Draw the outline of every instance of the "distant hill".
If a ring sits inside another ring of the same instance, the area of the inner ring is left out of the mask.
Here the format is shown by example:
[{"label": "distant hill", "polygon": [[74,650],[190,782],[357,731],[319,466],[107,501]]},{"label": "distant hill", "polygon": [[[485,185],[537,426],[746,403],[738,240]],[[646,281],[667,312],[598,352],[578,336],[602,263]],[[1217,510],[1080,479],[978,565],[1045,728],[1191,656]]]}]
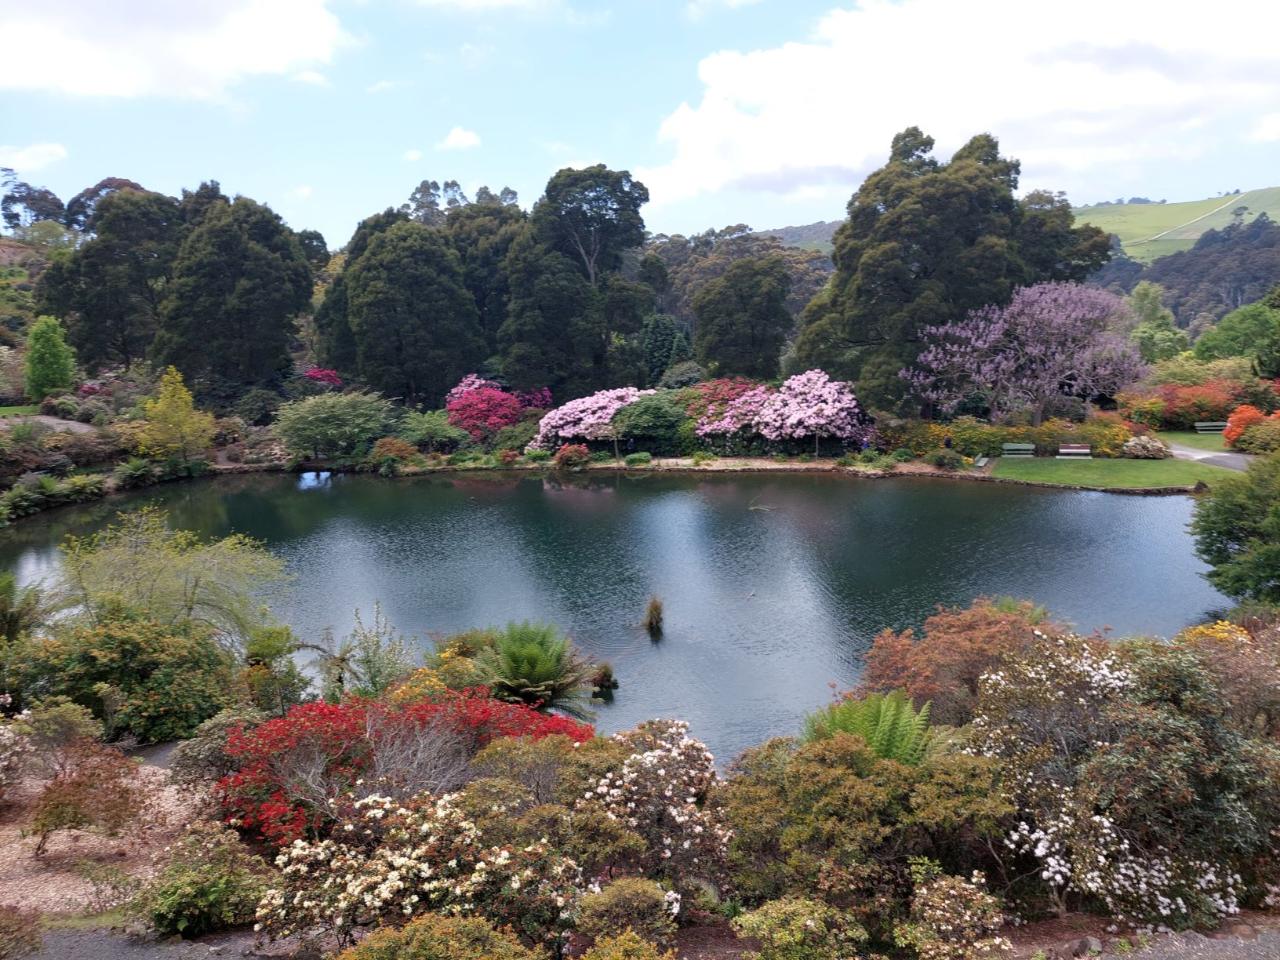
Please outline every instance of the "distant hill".
[{"label": "distant hill", "polygon": [[1099,204],[1075,208],[1076,220],[1094,225],[1120,238],[1125,253],[1133,259],[1148,263],[1162,256],[1190,249],[1204,232],[1229,226],[1235,218],[1233,211],[1245,207],[1241,222],[1248,223],[1265,211],[1272,220],[1280,220],[1280,186],[1180,203],[1145,203]]},{"label": "distant hill", "polygon": [[830,221],[798,226],[790,226],[774,229],[756,231],[761,235],[777,237],[784,245],[831,254],[833,247],[832,240],[834,233],[843,221]]}]

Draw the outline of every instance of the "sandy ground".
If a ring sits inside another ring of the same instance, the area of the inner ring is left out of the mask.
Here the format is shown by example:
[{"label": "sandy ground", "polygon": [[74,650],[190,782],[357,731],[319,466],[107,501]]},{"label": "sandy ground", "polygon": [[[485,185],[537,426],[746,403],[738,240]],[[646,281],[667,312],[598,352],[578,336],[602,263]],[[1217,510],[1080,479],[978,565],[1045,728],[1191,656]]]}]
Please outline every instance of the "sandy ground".
[{"label": "sandy ground", "polygon": [[0,812],[0,902],[50,914],[84,913],[92,908],[94,887],[75,870],[82,860],[109,865],[137,878],[147,877],[154,871],[156,858],[198,811],[198,798],[170,784],[168,772],[145,764],[138,774],[148,783],[149,809],[136,830],[112,839],[85,831],[63,831],[51,836],[43,857],[34,857],[35,838],[27,834],[32,806],[39,789],[39,781],[25,780],[7,794]]}]

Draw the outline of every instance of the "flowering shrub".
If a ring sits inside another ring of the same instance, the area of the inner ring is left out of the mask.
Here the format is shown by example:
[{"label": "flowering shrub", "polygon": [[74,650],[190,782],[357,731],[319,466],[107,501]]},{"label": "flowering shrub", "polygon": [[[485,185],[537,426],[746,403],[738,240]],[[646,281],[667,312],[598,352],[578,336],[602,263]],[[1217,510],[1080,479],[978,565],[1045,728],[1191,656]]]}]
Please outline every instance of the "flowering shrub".
[{"label": "flowering shrub", "polygon": [[1080,423],[1054,418],[1048,419],[1038,427],[989,424],[971,417],[960,417],[948,422],[909,420],[881,422],[877,427],[877,440],[883,449],[905,448],[917,456],[923,456],[951,441],[951,448],[965,456],[1000,456],[1002,443],[1033,443],[1039,455],[1055,455],[1060,444],[1069,443],[1089,444],[1097,457],[1115,457],[1120,455],[1123,445],[1132,435],[1132,430],[1116,414],[1097,414]]},{"label": "flowering shrub", "polygon": [[1227,419],[1227,425],[1223,432],[1224,442],[1229,446],[1234,446],[1246,429],[1265,420],[1267,415],[1256,407],[1248,404],[1244,404],[1235,408]]},{"label": "flowering shrub", "polygon": [[857,946],[868,938],[866,932],[848,915],[822,902],[796,897],[787,897],[767,903],[758,909],[735,918],[731,925],[740,935],[759,941],[760,950],[746,955],[751,960],[849,960],[856,955]]},{"label": "flowering shrub", "polygon": [[540,422],[538,431],[529,449],[550,449],[558,443],[574,440],[601,440],[613,437],[612,419],[618,411],[643,396],[652,395],[655,391],[626,387],[601,391],[569,402],[547,413]]},{"label": "flowering shrub", "polygon": [[742,391],[722,401],[708,404],[706,411],[699,419],[695,431],[700,438],[729,437],[755,432],[758,418],[765,405],[773,393],[772,388],[758,384]]},{"label": "flowering shrub", "polygon": [[343,386],[343,382],[336,370],[324,368],[312,367],[305,371],[303,375],[306,379],[325,387],[339,391]]},{"label": "flowering shrub", "polygon": [[280,884],[266,893],[258,909],[259,927],[274,939],[317,929],[335,935],[341,944],[349,944],[358,928],[396,923],[433,911],[482,916],[499,925],[509,925],[528,943],[558,943],[567,931],[581,881],[577,865],[540,841],[516,848],[488,844],[478,827],[458,807],[452,794],[435,799],[426,794],[402,801],[375,794],[356,800],[343,810],[331,838],[316,842],[298,840],[283,849],[275,861],[281,872]]},{"label": "flowering shrub", "polygon": [[1121,413],[1126,419],[1157,428],[1192,430],[1197,421],[1226,421],[1235,408],[1246,402],[1261,409],[1276,409],[1275,387],[1268,382],[1251,378],[1247,381],[1218,379],[1187,385],[1165,383],[1152,390],[1123,394],[1118,397]]},{"label": "flowering shrub", "polygon": [[615,735],[614,740],[634,751],[617,770],[605,773],[578,805],[601,803],[610,818],[621,822],[644,840],[646,848],[636,865],[647,876],[665,878],[678,893],[692,892],[694,881],[716,881],[723,872],[731,834],[719,809],[708,801],[708,793],[716,780],[714,758],[704,745],[688,735],[688,724],[679,721],[657,720],[642,724],[633,730]]},{"label": "flowering shrub", "polygon": [[600,890],[587,894],[581,901],[576,927],[578,933],[594,941],[621,934],[630,928],[647,941],[668,947],[676,931],[675,918],[679,911],[681,898],[673,892],[666,892],[655,882],[643,878],[629,877],[616,880]]},{"label": "flowering shrub", "polygon": [[678,960],[675,951],[661,952],[657,947],[643,939],[633,931],[628,931],[616,937],[608,938],[598,942],[582,956],[582,960]]},{"label": "flowering shrub", "polygon": [[987,960],[1011,953],[1011,942],[998,934],[1004,922],[998,899],[985,892],[985,877],[976,870],[970,880],[941,874],[936,864],[918,860],[912,866],[914,889],[911,902],[910,919],[895,929],[895,940],[899,946],[914,950],[919,960]]},{"label": "flowering shrub", "polygon": [[1243,452],[1257,454],[1265,454],[1280,450],[1280,416],[1274,414],[1261,422],[1248,427],[1236,442],[1235,448]]},{"label": "flowering shrub", "polygon": [[587,447],[581,444],[564,444],[554,453],[553,462],[557,468],[572,470],[585,468],[591,461],[591,454]]},{"label": "flowering shrub", "polygon": [[526,391],[519,391],[515,394],[522,408],[529,409],[549,409],[553,403],[552,393],[548,387],[541,387]]},{"label": "flowering shrub", "polygon": [[12,725],[7,723],[0,723],[0,800],[3,800],[6,789],[19,779],[26,760],[34,751],[29,739],[14,729]]},{"label": "flowering shrub", "polygon": [[769,397],[756,418],[756,429],[768,440],[815,438],[830,437],[849,443],[859,443],[871,438],[872,430],[858,403],[851,384],[841,381],[832,381],[823,371],[815,369],[790,377],[777,392]]},{"label": "flowering shrub", "polygon": [[448,393],[445,398],[446,405],[471,391],[484,388],[495,389],[500,389],[500,385],[494,381],[485,379],[474,373],[468,373]]},{"label": "flowering shrub", "polygon": [[427,789],[453,789],[465,780],[467,760],[492,739],[509,736],[539,738],[561,733],[578,742],[592,737],[592,727],[558,716],[544,714],[525,706],[491,700],[481,688],[396,706],[355,699],[338,704],[308,703],[252,729],[232,731],[226,751],[239,768],[219,781],[218,790],[224,811],[234,824],[279,843],[326,831],[336,814],[334,799],[352,791],[412,795]]},{"label": "flowering shrub", "polygon": [[492,436],[498,431],[519,422],[523,406],[517,396],[493,386],[479,386],[452,397],[445,404],[450,424],[466,431],[477,442]]}]

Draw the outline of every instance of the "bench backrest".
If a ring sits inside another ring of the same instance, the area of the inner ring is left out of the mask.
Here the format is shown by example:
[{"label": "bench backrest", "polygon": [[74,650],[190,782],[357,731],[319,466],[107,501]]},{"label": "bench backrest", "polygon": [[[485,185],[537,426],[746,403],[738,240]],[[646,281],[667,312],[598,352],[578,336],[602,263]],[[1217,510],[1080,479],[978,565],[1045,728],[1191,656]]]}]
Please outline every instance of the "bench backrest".
[{"label": "bench backrest", "polygon": [[1062,444],[1058,447],[1060,452],[1087,452],[1091,451],[1091,446],[1086,444]]}]

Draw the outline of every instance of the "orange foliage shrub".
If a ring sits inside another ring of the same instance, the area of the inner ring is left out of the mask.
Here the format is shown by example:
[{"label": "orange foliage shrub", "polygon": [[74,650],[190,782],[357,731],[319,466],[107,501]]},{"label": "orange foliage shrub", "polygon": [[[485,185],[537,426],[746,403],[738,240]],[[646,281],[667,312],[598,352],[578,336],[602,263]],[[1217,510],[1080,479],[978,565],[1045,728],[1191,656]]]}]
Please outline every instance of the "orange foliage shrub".
[{"label": "orange foliage shrub", "polygon": [[1228,418],[1226,427],[1223,432],[1224,441],[1228,446],[1233,446],[1247,428],[1261,422],[1266,419],[1266,414],[1255,406],[1245,404],[1235,408]]},{"label": "orange foliage shrub", "polygon": [[[918,706],[931,701],[931,719],[938,723],[960,725],[971,720],[980,677],[1007,656],[1025,651],[1032,642],[1044,614],[1029,602],[999,602],[979,597],[969,608],[943,608],[926,620],[918,640],[911,628],[899,634],[887,629],[875,638],[867,657],[858,693],[883,692],[903,688]],[[1057,628],[1045,625],[1046,633]]]}]

